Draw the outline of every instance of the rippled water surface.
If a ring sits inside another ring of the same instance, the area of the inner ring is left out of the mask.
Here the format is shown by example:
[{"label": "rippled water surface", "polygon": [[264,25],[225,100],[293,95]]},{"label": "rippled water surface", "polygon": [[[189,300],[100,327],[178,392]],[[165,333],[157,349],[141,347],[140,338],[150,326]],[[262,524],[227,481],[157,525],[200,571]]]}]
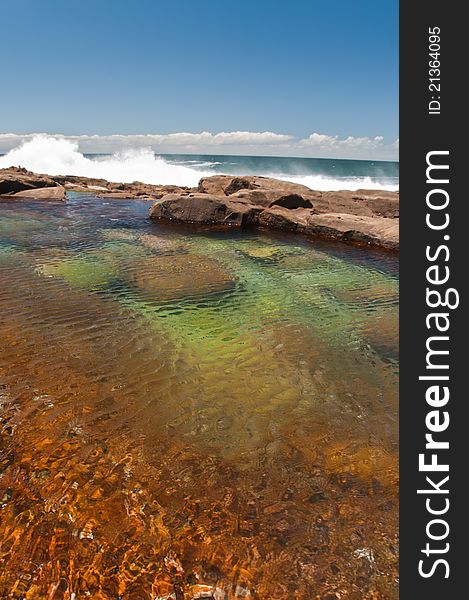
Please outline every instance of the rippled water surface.
[{"label": "rippled water surface", "polygon": [[154,224],[146,219],[149,203],[101,200],[76,193],[66,204],[0,203],[0,598],[193,599],[369,599],[397,597],[397,350],[398,296],[397,259],[392,255],[280,236],[234,232],[196,232]]}]

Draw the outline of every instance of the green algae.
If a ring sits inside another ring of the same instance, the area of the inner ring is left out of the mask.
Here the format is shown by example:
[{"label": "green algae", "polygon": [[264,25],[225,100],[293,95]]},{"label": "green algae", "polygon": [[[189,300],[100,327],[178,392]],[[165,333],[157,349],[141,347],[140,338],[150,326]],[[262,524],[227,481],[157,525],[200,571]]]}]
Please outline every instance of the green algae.
[{"label": "green algae", "polygon": [[[190,240],[190,250],[218,260],[239,280],[237,293],[214,299],[212,306],[207,298],[205,304],[182,304],[178,307],[162,305],[157,312],[143,303],[137,303],[136,308],[144,311],[153,319],[164,319],[166,325],[180,343],[184,340],[193,345],[195,354],[206,351],[215,352],[218,347],[226,350],[227,339],[233,344],[232,353],[237,352],[239,333],[251,330],[253,337],[271,322],[300,323],[303,329],[326,344],[331,351],[342,351],[347,347],[352,354],[367,344],[361,323],[367,319],[375,301],[379,308],[382,295],[397,295],[397,281],[383,273],[349,263],[318,250],[286,244],[275,244],[269,241],[206,238],[198,237]],[[278,268],[285,262],[290,265],[290,269]]]},{"label": "green algae", "polygon": [[113,281],[118,278],[118,270],[114,268],[108,263],[102,260],[98,254],[93,256],[86,256],[40,264],[37,268],[38,272],[47,277],[58,277],[64,280],[71,285],[88,290],[95,290],[104,289],[110,286]]}]

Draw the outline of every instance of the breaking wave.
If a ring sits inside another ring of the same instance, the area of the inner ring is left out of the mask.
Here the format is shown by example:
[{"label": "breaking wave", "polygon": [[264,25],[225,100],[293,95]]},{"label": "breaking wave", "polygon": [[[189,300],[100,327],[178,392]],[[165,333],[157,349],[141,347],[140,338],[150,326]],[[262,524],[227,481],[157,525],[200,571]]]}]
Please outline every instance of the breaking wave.
[{"label": "breaking wave", "polygon": [[154,154],[151,149],[132,149],[102,157],[88,158],[79,151],[77,142],[65,139],[46,136],[37,136],[17,148],[13,149],[0,159],[0,167],[20,166],[32,171],[52,175],[74,175],[105,179],[109,181],[126,183],[136,181],[154,184],[174,184],[184,186],[195,186],[203,174],[207,174],[189,167],[171,164]]},{"label": "breaking wave", "polygon": [[[154,184],[171,184],[191,187],[196,186],[201,177],[219,174],[247,173],[254,174],[252,171],[243,170],[243,157],[240,157],[235,170],[230,167],[230,163],[218,160],[196,160],[180,157],[177,162],[169,160],[157,155],[149,148],[127,150],[109,155],[87,156],[79,151],[78,142],[46,135],[38,135],[0,157],[0,168],[20,166],[32,171],[52,175],[74,175],[105,179],[109,181],[126,183],[136,181]],[[261,157],[256,157],[258,164],[255,174],[270,176],[302,184],[317,190],[355,190],[360,188],[398,190],[397,178],[381,180],[375,177],[331,177],[331,175],[272,172],[270,164],[263,170]]]}]

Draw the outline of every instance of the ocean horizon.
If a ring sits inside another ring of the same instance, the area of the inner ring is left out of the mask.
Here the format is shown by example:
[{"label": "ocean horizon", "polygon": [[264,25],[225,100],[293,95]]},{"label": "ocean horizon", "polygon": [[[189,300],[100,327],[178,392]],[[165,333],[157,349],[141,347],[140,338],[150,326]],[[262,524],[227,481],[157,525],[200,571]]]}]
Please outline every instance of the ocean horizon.
[{"label": "ocean horizon", "polygon": [[32,171],[52,175],[77,175],[127,183],[137,181],[154,184],[171,184],[191,187],[196,186],[200,178],[213,175],[258,175],[286,180],[305,185],[312,189],[325,191],[366,189],[399,190],[399,162],[394,161],[274,156],[207,154],[180,154],[156,153],[150,148],[132,148],[113,153],[81,153],[77,144],[68,140],[49,137],[34,139],[0,156],[0,168],[20,166]]}]

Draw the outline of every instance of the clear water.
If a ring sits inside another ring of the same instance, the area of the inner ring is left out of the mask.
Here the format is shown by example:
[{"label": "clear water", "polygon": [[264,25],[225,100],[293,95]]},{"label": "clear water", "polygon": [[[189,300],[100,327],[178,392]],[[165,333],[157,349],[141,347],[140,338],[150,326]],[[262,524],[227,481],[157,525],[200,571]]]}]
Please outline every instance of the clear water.
[{"label": "clear water", "polygon": [[208,232],[162,226],[146,220],[149,203],[101,200],[77,193],[66,204],[0,203],[0,421],[0,597],[29,598],[224,599],[397,598],[397,352],[398,286],[397,259],[393,255],[256,232]]}]

